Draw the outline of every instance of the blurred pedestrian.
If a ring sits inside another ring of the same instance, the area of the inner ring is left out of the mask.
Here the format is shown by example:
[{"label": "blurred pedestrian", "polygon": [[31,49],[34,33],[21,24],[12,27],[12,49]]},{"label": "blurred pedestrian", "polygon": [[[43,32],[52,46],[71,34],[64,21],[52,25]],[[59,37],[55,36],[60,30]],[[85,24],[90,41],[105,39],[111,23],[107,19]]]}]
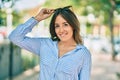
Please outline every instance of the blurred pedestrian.
[{"label": "blurred pedestrian", "polygon": [[[69,8],[73,6],[66,6],[66,7],[54,9],[50,9],[44,8],[34,17],[32,17],[27,21],[23,24],[19,25],[9,36],[9,39],[15,44],[31,52],[40,56],[40,75],[39,80],[90,80],[91,64],[91,55],[89,51],[83,44],[82,39],[80,35],[80,25],[78,20],[76,16],[72,10]],[[26,34],[31,31],[34,26],[39,22],[51,16],[53,14],[50,24],[50,31],[51,37],[49,38],[45,38],[39,37],[41,38],[35,38],[27,37]]]}]

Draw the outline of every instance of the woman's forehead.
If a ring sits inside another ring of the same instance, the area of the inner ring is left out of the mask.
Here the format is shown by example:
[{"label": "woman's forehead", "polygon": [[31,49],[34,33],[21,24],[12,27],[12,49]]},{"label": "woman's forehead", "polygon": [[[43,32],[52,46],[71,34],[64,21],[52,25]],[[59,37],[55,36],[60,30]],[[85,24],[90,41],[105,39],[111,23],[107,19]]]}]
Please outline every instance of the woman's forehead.
[{"label": "woman's forehead", "polygon": [[55,20],[55,23],[63,22],[67,22],[66,19],[65,19],[60,15],[58,15]]}]

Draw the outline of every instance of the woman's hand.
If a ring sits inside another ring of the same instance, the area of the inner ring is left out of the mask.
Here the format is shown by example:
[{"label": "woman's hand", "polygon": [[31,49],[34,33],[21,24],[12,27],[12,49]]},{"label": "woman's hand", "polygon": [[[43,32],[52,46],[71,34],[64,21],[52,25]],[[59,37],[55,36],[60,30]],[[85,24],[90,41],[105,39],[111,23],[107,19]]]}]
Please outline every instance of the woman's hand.
[{"label": "woman's hand", "polygon": [[40,21],[45,19],[51,16],[54,11],[54,9],[49,9],[43,8],[35,17],[36,20]]}]

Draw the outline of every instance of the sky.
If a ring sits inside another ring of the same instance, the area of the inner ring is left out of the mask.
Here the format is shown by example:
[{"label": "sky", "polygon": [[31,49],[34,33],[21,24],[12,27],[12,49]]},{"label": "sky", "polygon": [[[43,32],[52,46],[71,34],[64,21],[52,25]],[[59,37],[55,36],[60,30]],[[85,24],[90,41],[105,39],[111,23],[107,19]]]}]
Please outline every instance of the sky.
[{"label": "sky", "polygon": [[16,2],[14,6],[14,8],[18,10],[22,10],[32,8],[44,3],[46,1],[44,0],[20,0]]}]

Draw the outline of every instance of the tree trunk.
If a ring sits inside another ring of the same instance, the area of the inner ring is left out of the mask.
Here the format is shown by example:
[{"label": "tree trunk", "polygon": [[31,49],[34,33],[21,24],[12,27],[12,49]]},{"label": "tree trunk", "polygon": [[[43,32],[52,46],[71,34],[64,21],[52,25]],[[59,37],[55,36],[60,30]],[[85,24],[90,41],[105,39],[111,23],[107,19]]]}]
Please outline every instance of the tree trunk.
[{"label": "tree trunk", "polygon": [[111,8],[109,12],[109,16],[110,14],[109,19],[110,32],[111,43],[112,45],[111,44],[112,54],[112,60],[115,60],[116,52],[115,54],[114,41],[114,29],[113,31],[114,27],[113,22],[114,17],[114,13],[113,15],[115,8],[115,2],[114,2],[111,0],[112,7]]}]

